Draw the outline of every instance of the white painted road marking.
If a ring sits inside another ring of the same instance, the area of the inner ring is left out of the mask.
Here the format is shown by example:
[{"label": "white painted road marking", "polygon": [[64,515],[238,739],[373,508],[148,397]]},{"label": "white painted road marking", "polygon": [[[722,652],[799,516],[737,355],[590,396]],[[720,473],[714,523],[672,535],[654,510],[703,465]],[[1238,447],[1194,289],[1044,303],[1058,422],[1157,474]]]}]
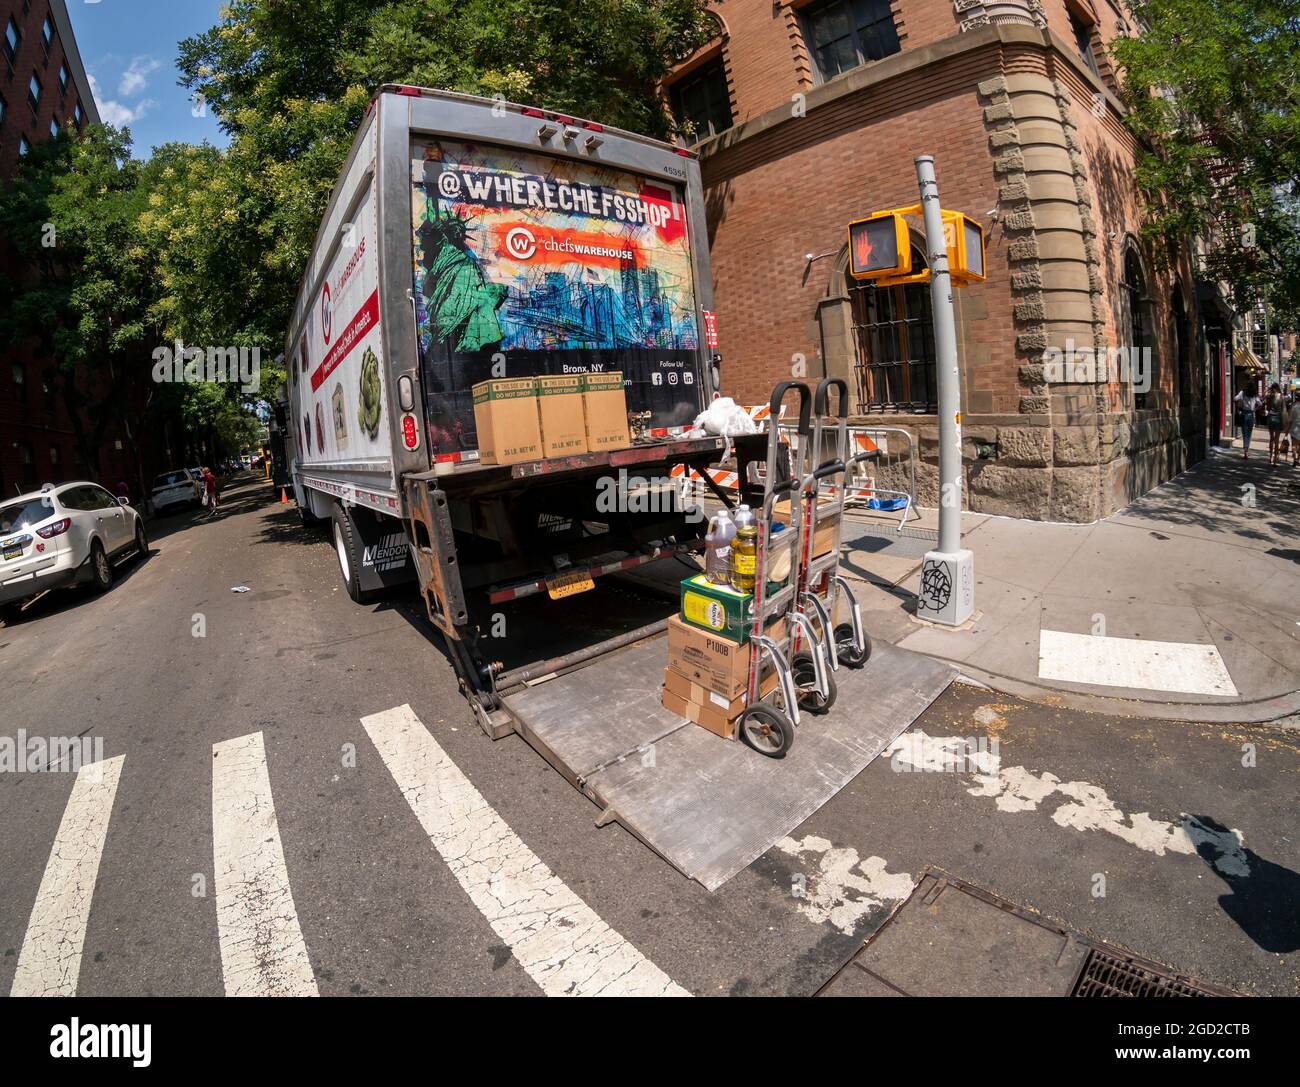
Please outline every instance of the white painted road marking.
[{"label": "white painted road marking", "polygon": [[75,996],[90,908],[124,756],[82,766],[77,774],[49,857],[27,927],[11,989],[11,996]]},{"label": "white painted road marking", "polygon": [[1168,642],[1073,633],[1043,629],[1040,633],[1039,675],[1042,679],[1180,693],[1233,696],[1239,694],[1216,646],[1212,644]]},{"label": "white painted road marking", "polygon": [[362,723],[416,817],[468,896],[546,995],[690,995],[607,924],[526,846],[451,760],[407,704],[363,719]]},{"label": "white painted road marking", "polygon": [[1214,850],[1213,867],[1226,876],[1246,876],[1251,871],[1240,830],[1217,831],[1204,825],[1197,817],[1184,814],[1179,824],[1152,818],[1148,812],[1124,814],[1100,786],[1080,781],[1064,782],[1051,773],[1036,774],[1021,766],[1002,768],[998,753],[973,749],[967,737],[929,737],[923,730],[915,729],[897,738],[881,755],[891,757],[891,764],[929,772],[956,765],[968,767],[976,783],[966,790],[970,795],[994,799],[999,812],[1033,811],[1057,793],[1071,801],[1059,805],[1052,814],[1053,822],[1066,829],[1102,831],[1145,851],[1161,856],[1170,853],[1197,855],[1201,846]]},{"label": "white painted road marking", "polygon": [[213,844],[218,933],[226,995],[231,996],[316,996],[318,991],[294,906],[274,806],[261,731],[213,745]]},{"label": "white painted road marking", "polygon": [[908,873],[888,873],[886,860],[876,855],[861,859],[856,849],[849,847],[836,847],[827,839],[809,835],[799,841],[787,836],[776,843],[776,848],[796,858],[808,853],[818,858],[818,868],[796,899],[798,910],[814,923],[829,923],[850,937],[871,912],[884,905],[903,901],[912,893],[914,882]]}]

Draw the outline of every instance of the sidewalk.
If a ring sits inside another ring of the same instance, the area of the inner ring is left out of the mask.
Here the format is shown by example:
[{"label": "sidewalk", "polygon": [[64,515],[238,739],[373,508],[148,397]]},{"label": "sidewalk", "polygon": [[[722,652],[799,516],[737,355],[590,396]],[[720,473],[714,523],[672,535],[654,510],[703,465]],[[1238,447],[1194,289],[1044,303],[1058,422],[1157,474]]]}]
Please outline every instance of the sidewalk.
[{"label": "sidewalk", "polygon": [[[1268,721],[1300,711],[1300,469],[1270,466],[1253,451],[1248,463],[1236,450],[1213,450],[1206,461],[1115,514],[1092,525],[1055,524],[963,513],[963,545],[975,552],[976,614],[964,628],[947,631],[914,618],[922,557],[936,536],[937,510],[925,510],[907,525],[910,536],[894,536],[884,515],[852,515],[845,527],[843,572],[862,581],[859,600],[872,637],[949,661],[967,676],[1011,694],[1055,700],[1089,709],[1204,721]],[[1253,486],[1255,506],[1242,505],[1244,486]]]}]

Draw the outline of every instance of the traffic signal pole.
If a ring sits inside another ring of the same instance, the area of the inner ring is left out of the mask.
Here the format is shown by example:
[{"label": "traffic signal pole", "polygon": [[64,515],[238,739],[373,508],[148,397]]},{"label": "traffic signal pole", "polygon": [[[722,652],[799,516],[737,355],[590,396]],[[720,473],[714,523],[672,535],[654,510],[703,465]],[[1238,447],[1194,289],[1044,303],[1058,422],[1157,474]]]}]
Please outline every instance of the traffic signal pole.
[{"label": "traffic signal pole", "polygon": [[915,159],[925,230],[928,262],[931,275],[932,313],[936,359],[939,436],[939,536],[937,549],[925,554],[916,616],[946,626],[958,626],[966,622],[974,611],[973,552],[961,547],[962,457],[960,390],[952,282],[933,157],[925,154]]}]

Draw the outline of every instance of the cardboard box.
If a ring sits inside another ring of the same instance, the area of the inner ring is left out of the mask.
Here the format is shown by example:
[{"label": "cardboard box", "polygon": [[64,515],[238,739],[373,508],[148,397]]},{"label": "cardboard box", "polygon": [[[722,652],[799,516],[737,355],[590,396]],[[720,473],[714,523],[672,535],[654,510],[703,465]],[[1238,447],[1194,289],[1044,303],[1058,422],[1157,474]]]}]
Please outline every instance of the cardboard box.
[{"label": "cardboard box", "polygon": [[588,452],[583,399],[583,374],[567,374],[563,375],[541,375],[536,378],[541,440],[542,456],[547,458],[569,456]]},{"label": "cardboard box", "polygon": [[[737,721],[748,703],[745,692],[730,700],[692,681],[671,667],[665,669],[664,680],[663,703],[666,708],[724,738],[733,738]],[[773,672],[760,683],[760,695],[764,696],[776,686],[776,674]]]},{"label": "cardboard box", "polygon": [[[689,625],[676,615],[668,619],[668,665],[708,691],[716,693],[731,701],[746,691],[750,661],[750,647],[748,643],[742,645]],[[778,641],[785,637],[785,619],[781,618],[769,625],[768,634]]]},{"label": "cardboard box", "polygon": [[480,461],[486,464],[506,465],[541,458],[541,440],[535,378],[488,379],[473,386],[474,411],[478,436]]},{"label": "cardboard box", "polygon": [[582,375],[582,392],[586,437],[589,452],[597,452],[625,448],[631,445],[628,428],[627,407],[622,372],[588,373]]}]

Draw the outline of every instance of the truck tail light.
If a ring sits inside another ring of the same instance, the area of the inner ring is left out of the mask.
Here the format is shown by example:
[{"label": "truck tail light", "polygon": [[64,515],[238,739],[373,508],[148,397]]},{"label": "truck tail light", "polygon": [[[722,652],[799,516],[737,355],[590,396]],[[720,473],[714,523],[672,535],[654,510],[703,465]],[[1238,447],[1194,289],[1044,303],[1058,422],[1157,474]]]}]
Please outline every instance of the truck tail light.
[{"label": "truck tail light", "polygon": [[603,125],[595,122],[587,121],[583,121],[583,127],[594,132],[603,133],[604,129]]},{"label": "truck tail light", "polygon": [[69,518],[65,518],[48,525],[37,529],[37,534],[45,539],[50,539],[64,533],[69,529],[71,522]]},{"label": "truck tail light", "polygon": [[535,118],[545,119],[546,115],[543,110],[535,107],[522,107],[521,111],[522,115]]},{"label": "truck tail light", "polygon": [[407,85],[402,85],[397,88],[396,92],[398,95],[418,97],[422,94],[419,88]]},{"label": "truck tail light", "polygon": [[674,149],[674,153],[682,157],[688,158],[692,158],[696,157],[692,151],[686,148],[678,147]]}]

